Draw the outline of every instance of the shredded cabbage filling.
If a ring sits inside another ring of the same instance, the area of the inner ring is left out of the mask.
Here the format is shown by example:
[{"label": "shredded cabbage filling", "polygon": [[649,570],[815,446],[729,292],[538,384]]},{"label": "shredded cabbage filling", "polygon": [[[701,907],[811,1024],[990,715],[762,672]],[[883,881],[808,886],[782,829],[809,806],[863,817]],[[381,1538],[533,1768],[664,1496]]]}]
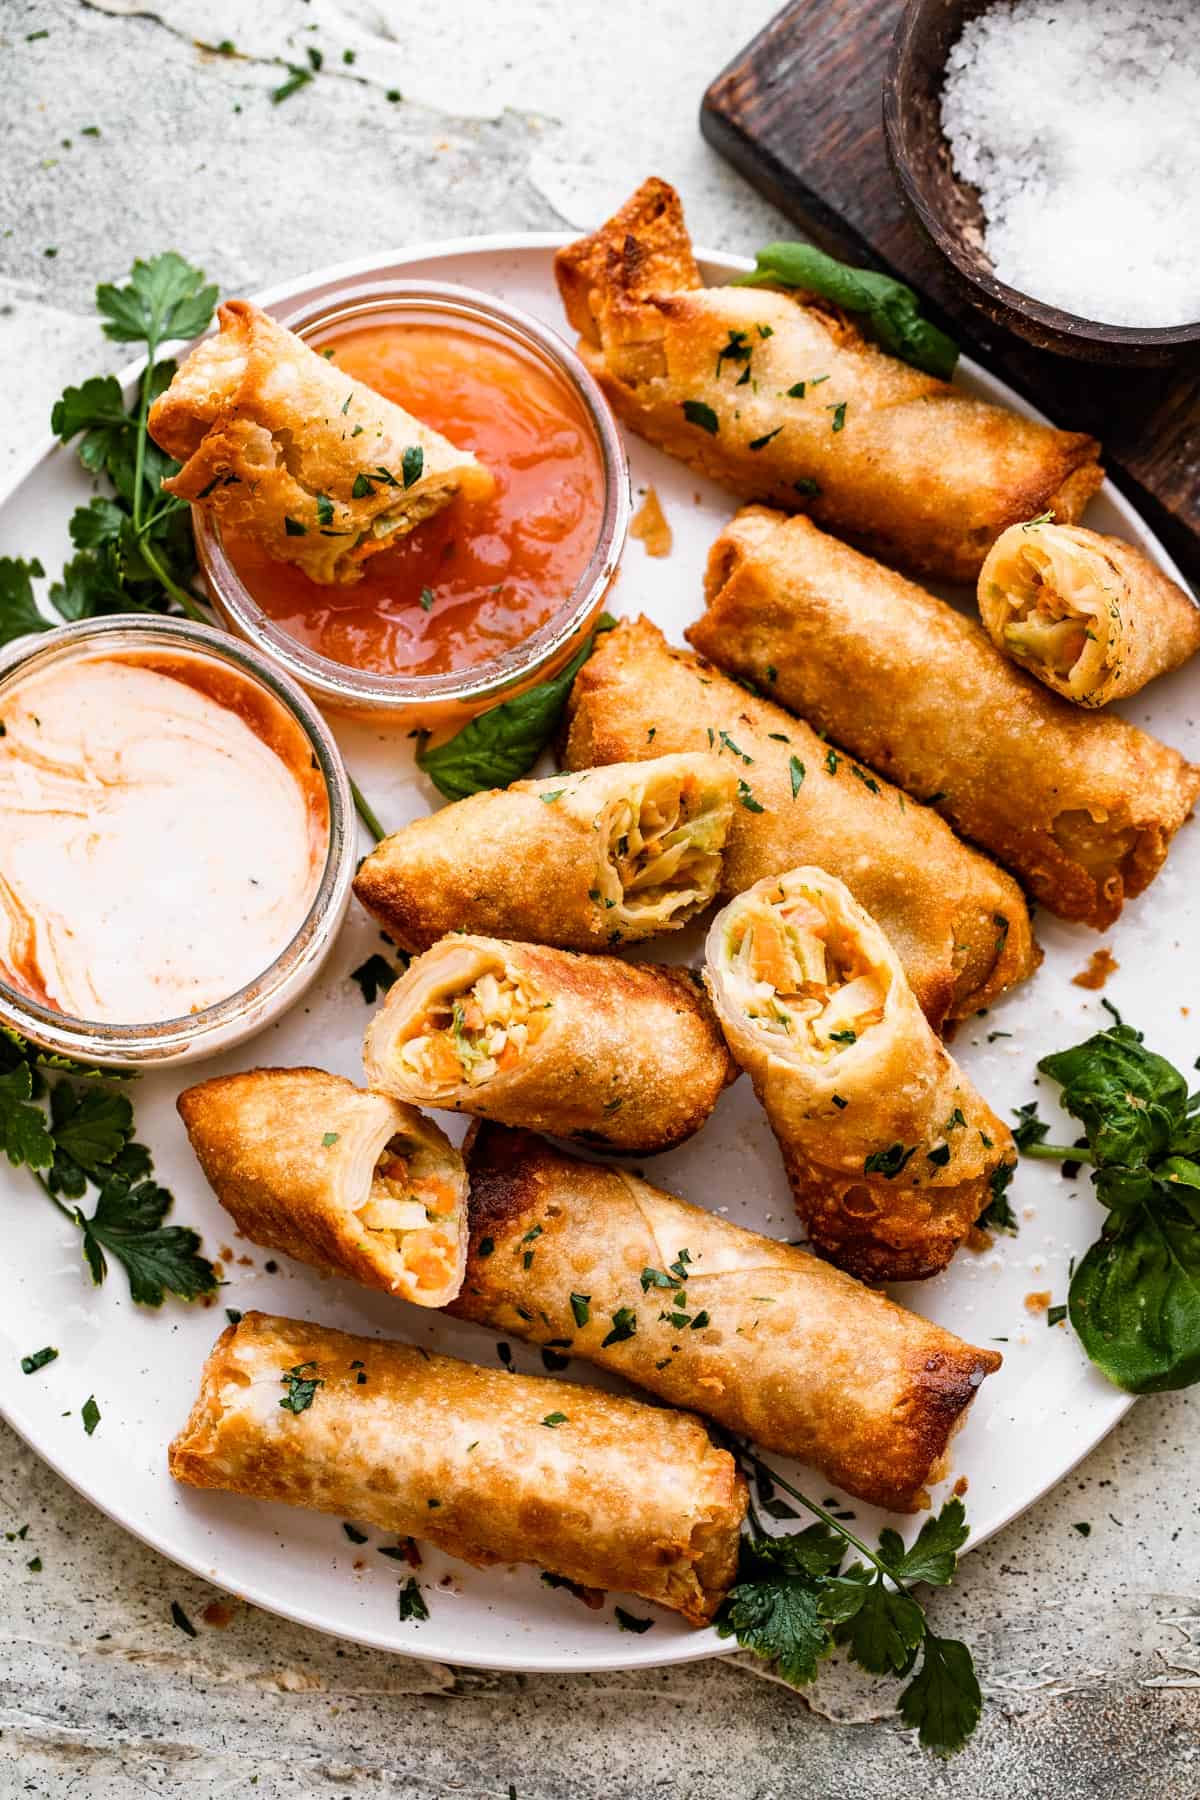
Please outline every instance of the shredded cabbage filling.
[{"label": "shredded cabbage filling", "polygon": [[436,1289],[445,1285],[455,1274],[458,1252],[456,1221],[457,1197],[453,1184],[439,1172],[432,1153],[397,1136],[391,1140],[376,1163],[368,1199],[357,1211],[357,1218],[366,1231],[381,1236],[387,1249],[398,1255],[421,1285]]},{"label": "shredded cabbage filling", "polygon": [[719,874],[722,838],[720,798],[691,774],[677,783],[660,782],[618,802],[611,812],[598,890],[605,904],[623,907],[626,915],[667,920],[706,904]]},{"label": "shredded cabbage filling", "polygon": [[1102,612],[1117,616],[1116,604],[1076,557],[1054,554],[1039,543],[1023,544],[1009,585],[1001,592],[1012,613],[1002,630],[1007,648],[1022,661],[1038,664],[1063,680],[1068,680],[1090,645],[1102,642]]},{"label": "shredded cabbage filling", "polygon": [[747,1018],[764,1031],[781,1037],[812,1061],[825,1062],[844,1052],[884,1017],[885,986],[851,933],[805,893],[747,907],[732,921],[726,947],[731,976],[736,981]]}]

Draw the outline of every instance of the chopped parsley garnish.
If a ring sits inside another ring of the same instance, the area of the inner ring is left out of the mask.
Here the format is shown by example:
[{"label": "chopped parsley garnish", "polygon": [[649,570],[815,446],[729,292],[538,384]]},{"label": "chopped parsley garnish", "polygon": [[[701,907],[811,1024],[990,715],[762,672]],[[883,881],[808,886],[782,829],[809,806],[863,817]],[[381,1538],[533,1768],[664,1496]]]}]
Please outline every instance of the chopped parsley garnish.
[{"label": "chopped parsley garnish", "polygon": [[783,429],[782,425],[755,439],[750,441],[748,447],[751,452],[758,452],[765,448]]},{"label": "chopped parsley garnish", "polygon": [[555,1411],[546,1415],[541,1422],[544,1427],[555,1429],[564,1423],[568,1422],[568,1415],[560,1411]]},{"label": "chopped parsley garnish", "polygon": [[719,430],[719,421],[713,408],[704,402],[689,399],[682,402],[682,407],[686,420],[715,436]]},{"label": "chopped parsley garnish", "polygon": [[307,535],[307,528],[300,522],[290,516],[284,516],[285,534],[290,537]]},{"label": "chopped parsley garnish", "polygon": [[792,484],[794,491],[805,497],[817,497],[821,494],[822,490],[818,482],[811,478],[802,478],[795,480]]},{"label": "chopped parsley garnish", "polygon": [[878,782],[857,765],[851,763],[851,773],[871,792],[878,795],[881,791]]},{"label": "chopped parsley garnish", "polygon": [[432,610],[434,604],[435,598],[433,591],[429,586],[423,586],[420,592],[419,603],[423,611],[428,612]]},{"label": "chopped parsley garnish", "polygon": [[545,804],[552,804],[558,801],[562,796],[566,789],[558,789],[549,793],[539,795],[539,799]]},{"label": "chopped parsley garnish", "polygon": [[848,403],[844,401],[825,407],[833,413],[831,428],[834,433],[843,431]]},{"label": "chopped parsley garnish", "polygon": [[401,468],[404,489],[408,489],[420,479],[424,466],[424,452],[421,446],[415,445],[407,447],[403,453]]},{"label": "chopped parsley garnish", "polygon": [[720,377],[722,370],[722,364],[726,361],[739,364],[749,364],[752,353],[752,349],[747,340],[747,332],[730,329],[725,346],[717,352],[716,375]]},{"label": "chopped parsley garnish", "polygon": [[399,1618],[401,1622],[425,1622],[430,1618],[428,1607],[415,1576],[410,1576],[400,1589],[398,1599]]},{"label": "chopped parsley garnish", "polygon": [[[1013,1164],[1001,1164],[993,1170],[989,1179],[990,1200],[977,1222],[978,1227],[985,1230],[1004,1231],[1015,1234],[1018,1229],[1018,1223],[1006,1195],[1016,1169]],[[991,1147],[990,1140],[984,1146]]]},{"label": "chopped parsley garnish", "polygon": [[602,1341],[601,1348],[606,1348],[613,1344],[628,1340],[636,1334],[637,1320],[635,1312],[630,1307],[620,1307],[611,1316],[611,1328]]},{"label": "chopped parsley garnish", "polygon": [[339,1140],[340,1133],[330,1131],[323,1134],[321,1141],[322,1147],[329,1148],[336,1144]]},{"label": "chopped parsley garnish", "polygon": [[926,1156],[929,1163],[936,1167],[946,1167],[951,1159],[951,1148],[949,1144],[942,1144],[926,1152]]},{"label": "chopped parsley garnish", "polygon": [[81,1410],[81,1418],[85,1432],[90,1437],[94,1433],[101,1419],[101,1413],[93,1395],[88,1397]]},{"label": "chopped parsley garnish", "polygon": [[482,1258],[490,1257],[494,1253],[495,1247],[495,1243],[493,1238],[489,1236],[484,1236],[480,1241],[476,1253],[477,1257]]},{"label": "chopped parsley garnish", "polygon": [[370,497],[374,492],[374,486],[365,473],[359,472],[356,476],[351,491],[353,498],[358,499]]},{"label": "chopped parsley garnish", "polygon": [[804,781],[806,772],[804,763],[793,754],[789,758],[789,767],[792,797],[796,798]]},{"label": "chopped parsley garnish", "polygon": [[375,952],[349,974],[349,978],[358,984],[365,1004],[373,1004],[379,994],[387,992],[402,972],[392,966],[380,953]]},{"label": "chopped parsley garnish", "polygon": [[871,1153],[864,1159],[864,1174],[880,1173],[888,1179],[894,1179],[902,1172],[916,1151],[916,1146],[905,1148],[900,1142],[895,1142],[886,1149]]},{"label": "chopped parsley garnish", "polygon": [[327,495],[321,494],[316,497],[316,509],[319,526],[327,527],[333,525],[334,515],[334,509],[332,501]]},{"label": "chopped parsley garnish", "polygon": [[739,778],[737,785],[737,796],[740,803],[745,809],[755,813],[761,813],[765,810],[762,804],[755,798],[751,789],[745,779]]},{"label": "chopped parsley garnish", "polygon": [[51,1363],[58,1358],[59,1352],[57,1348],[47,1346],[33,1353],[20,1358],[20,1365],[23,1373],[29,1375],[34,1373]]},{"label": "chopped parsley garnish", "polygon": [[648,1266],[643,1269],[641,1276],[641,1285],[643,1292],[648,1292],[651,1287],[670,1289],[676,1285],[676,1279],[662,1270]]},{"label": "chopped parsley garnish", "polygon": [[831,775],[836,775],[841,760],[837,752],[831,747],[826,751],[825,762],[826,771]]},{"label": "chopped parsley garnish", "polygon": [[364,1533],[351,1523],[343,1521],[342,1526],[343,1531],[350,1542],[356,1545],[360,1545],[368,1542],[368,1534]]},{"label": "chopped parsley garnish", "polygon": [[1066,1305],[1061,1304],[1048,1307],[1046,1317],[1047,1327],[1052,1327],[1057,1325],[1068,1317],[1068,1309]]},{"label": "chopped parsley garnish", "polygon": [[806,381],[801,380],[792,385],[787,391],[787,397],[802,399],[805,397],[807,389]]},{"label": "chopped parsley garnish", "polygon": [[619,1605],[614,1607],[614,1615],[621,1630],[637,1634],[643,1634],[650,1629],[654,1623],[653,1619],[635,1616]]},{"label": "chopped parsley garnish", "polygon": [[286,1386],[288,1391],[279,1401],[279,1407],[298,1415],[312,1407],[317,1389],[325,1384],[323,1379],[307,1375],[304,1371],[317,1369],[318,1363],[311,1359],[295,1366],[281,1375],[281,1383]]},{"label": "chopped parsley garnish", "polygon": [[833,1105],[840,1110],[844,1110],[849,1104],[844,1098],[837,1094],[831,1096]]},{"label": "chopped parsley garnish", "polygon": [[830,1041],[849,1045],[858,1042],[856,1030],[849,1028],[829,1032]]},{"label": "chopped parsley garnish", "polygon": [[710,1315],[706,1310],[702,1310],[693,1316],[690,1322],[690,1329],[695,1330],[702,1329],[709,1325],[710,1321]]},{"label": "chopped parsley garnish", "polygon": [[729,750],[733,755],[741,760],[745,765],[751,765],[754,759],[743,751],[732,739],[726,731],[720,730],[718,734],[723,747]]}]

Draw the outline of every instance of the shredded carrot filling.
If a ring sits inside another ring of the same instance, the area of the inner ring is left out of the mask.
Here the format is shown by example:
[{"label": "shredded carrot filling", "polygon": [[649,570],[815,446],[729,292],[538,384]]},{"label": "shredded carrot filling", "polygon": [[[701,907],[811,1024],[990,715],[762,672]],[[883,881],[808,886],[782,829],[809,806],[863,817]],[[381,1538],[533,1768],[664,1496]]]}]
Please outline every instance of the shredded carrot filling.
[{"label": "shredded carrot filling", "polygon": [[1034,540],[1022,547],[1005,596],[1013,614],[1004,628],[1005,642],[1015,655],[1028,662],[1035,662],[1061,678],[1068,678],[1090,642],[1097,642],[1102,614],[1106,609],[1116,615],[1116,602],[1106,595],[1087,568],[1061,554],[1053,555]]},{"label": "shredded carrot filling", "polygon": [[544,1029],[549,1007],[530,980],[509,968],[501,972],[487,971],[462,993],[440,996],[430,1004],[422,1021],[400,1051],[401,1061],[425,1083],[438,1087],[467,1085],[480,1086],[500,1072],[516,1067],[527,1048],[537,1041]]},{"label": "shredded carrot filling", "polygon": [[731,970],[741,990],[747,1017],[762,1029],[788,1039],[807,1054],[823,1062],[839,1054],[883,1020],[884,987],[852,935],[808,896],[782,897],[776,904],[761,902],[743,911],[732,923],[727,946]]},{"label": "shredded carrot filling", "polygon": [[432,1159],[431,1152],[395,1137],[383,1152],[374,1169],[369,1197],[356,1215],[366,1231],[380,1235],[422,1286],[437,1288],[445,1285],[455,1271],[458,1253],[456,1222],[457,1195],[452,1184],[442,1175],[426,1166]]}]

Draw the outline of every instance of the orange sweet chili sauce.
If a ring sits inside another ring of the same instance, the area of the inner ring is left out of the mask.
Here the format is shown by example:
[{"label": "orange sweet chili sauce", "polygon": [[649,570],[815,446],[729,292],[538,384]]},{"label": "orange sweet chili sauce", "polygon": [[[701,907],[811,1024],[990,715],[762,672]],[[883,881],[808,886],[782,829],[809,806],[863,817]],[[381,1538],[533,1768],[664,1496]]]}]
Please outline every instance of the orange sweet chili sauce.
[{"label": "orange sweet chili sauce", "polygon": [[242,580],[266,615],[321,656],[372,672],[412,677],[467,668],[496,656],[527,638],[568,600],[595,547],[604,501],[601,456],[582,406],[567,385],[513,345],[465,329],[393,322],[347,330],[311,340],[316,349],[333,350],[336,365],[478,456],[496,477],[496,492],[483,502],[458,499],[367,562],[362,579],[344,588],[316,584],[294,565],[273,561],[248,542],[227,537],[226,548]]}]

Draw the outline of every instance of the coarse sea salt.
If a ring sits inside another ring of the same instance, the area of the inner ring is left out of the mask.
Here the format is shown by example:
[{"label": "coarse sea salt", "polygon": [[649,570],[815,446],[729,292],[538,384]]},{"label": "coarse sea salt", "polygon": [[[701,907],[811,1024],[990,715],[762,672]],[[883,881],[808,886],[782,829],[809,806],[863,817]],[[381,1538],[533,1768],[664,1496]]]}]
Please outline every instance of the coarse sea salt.
[{"label": "coarse sea salt", "polygon": [[1145,328],[1200,321],[1200,3],[1189,0],[1000,0],[966,26],[949,54],[942,98],[942,124],[958,176],[979,189],[986,222],[985,247],[998,277],[1027,295],[1094,321]]}]

